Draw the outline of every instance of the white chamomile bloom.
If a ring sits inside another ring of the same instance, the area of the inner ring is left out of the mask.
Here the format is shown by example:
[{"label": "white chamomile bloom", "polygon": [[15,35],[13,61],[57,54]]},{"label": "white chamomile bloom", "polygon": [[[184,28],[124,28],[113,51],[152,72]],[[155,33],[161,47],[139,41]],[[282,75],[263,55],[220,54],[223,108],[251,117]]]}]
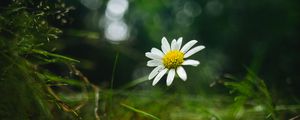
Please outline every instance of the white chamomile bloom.
[{"label": "white chamomile bloom", "polygon": [[177,40],[173,39],[170,45],[167,40],[164,36],[162,39],[162,45],[161,47],[162,51],[156,48],[151,48],[151,52],[147,52],[145,53],[146,57],[152,59],[147,62],[147,66],[151,67],[155,67],[149,75],[148,78],[150,80],[154,78],[152,85],[153,85],[157,84],[160,79],[167,73],[167,81],[166,79],[167,86],[170,86],[172,83],[176,73],[177,73],[180,78],[184,81],[186,81],[187,77],[187,75],[183,67],[181,66],[186,65],[196,66],[200,64],[200,62],[196,60],[189,59],[185,59],[205,48],[206,47],[202,45],[192,48],[193,44],[194,45],[199,41],[195,40],[192,40],[187,43],[182,47],[181,48],[182,42],[182,37],[181,37]]}]

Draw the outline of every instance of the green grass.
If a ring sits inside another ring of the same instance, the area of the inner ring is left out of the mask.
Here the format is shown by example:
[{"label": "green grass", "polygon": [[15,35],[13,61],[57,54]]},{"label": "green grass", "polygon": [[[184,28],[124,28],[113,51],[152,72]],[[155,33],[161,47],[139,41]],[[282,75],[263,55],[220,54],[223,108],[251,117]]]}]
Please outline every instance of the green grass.
[{"label": "green grass", "polygon": [[[265,83],[265,80],[259,77],[256,72],[259,68],[262,57],[256,57],[251,68],[246,68],[245,76],[228,74],[223,77],[216,74],[217,68],[215,64],[203,65],[203,74],[198,74],[196,69],[188,74],[196,76],[191,76],[188,81],[180,83],[176,81],[169,87],[162,86],[158,85],[153,87],[145,74],[119,88],[114,86],[114,79],[120,69],[117,65],[119,61],[119,55],[121,51],[117,51],[112,68],[112,73],[110,86],[95,85],[89,82],[88,78],[81,73],[75,66],[82,64],[78,60],[58,54],[52,50],[53,47],[51,41],[60,39],[61,30],[50,25],[46,20],[53,15],[51,11],[47,11],[43,8],[47,6],[60,6],[62,3],[51,3],[40,1],[36,3],[30,0],[29,1],[13,2],[8,6],[0,11],[0,78],[0,119],[51,119],[115,120],[152,120],[234,120],[264,120],[299,119],[300,105],[296,98],[292,100],[286,100],[292,97],[282,98],[276,97],[276,90],[270,90],[271,86]],[[75,34],[80,37],[86,36],[92,39],[99,39],[98,33],[73,30],[67,34]],[[62,75],[52,72],[46,66],[57,65],[63,68],[62,73],[69,73]],[[216,80],[221,82],[214,85],[210,86],[208,81]],[[67,8],[52,7],[53,11],[65,9]],[[42,4],[41,8],[37,7],[37,4]],[[153,38],[157,32],[152,32]]]}]

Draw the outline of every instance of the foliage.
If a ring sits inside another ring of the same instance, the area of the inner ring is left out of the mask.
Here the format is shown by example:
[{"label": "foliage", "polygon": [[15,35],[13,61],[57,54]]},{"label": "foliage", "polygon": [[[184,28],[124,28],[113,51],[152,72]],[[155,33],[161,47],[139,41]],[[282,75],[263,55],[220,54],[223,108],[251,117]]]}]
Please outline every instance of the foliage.
[{"label": "foliage", "polygon": [[234,102],[235,102],[232,106],[231,114],[236,117],[234,119],[238,119],[243,116],[243,112],[246,108],[244,107],[249,107],[253,109],[265,113],[265,115],[264,115],[266,119],[275,119],[277,118],[275,112],[274,106],[271,95],[270,94],[263,80],[257,76],[254,72],[249,69],[248,68],[248,72],[244,79],[240,80],[236,78],[231,76],[226,76],[231,79],[236,80],[236,82],[225,82],[225,84],[228,88],[232,88],[231,89],[230,93],[238,95],[234,98]]},{"label": "foliage", "polygon": [[[83,100],[79,100],[75,105],[71,106],[62,100],[60,96],[56,94],[56,89],[63,87],[66,89],[79,89],[86,90],[86,87],[92,85],[83,76],[72,64],[80,62],[79,61],[65,56],[53,53],[52,48],[50,45],[52,40],[57,40],[62,31],[48,23],[49,19],[58,17],[64,15],[70,11],[72,7],[66,7],[65,4],[60,1],[51,4],[46,1],[20,0],[6,2],[7,6],[1,7],[0,18],[0,68],[1,74],[0,89],[1,93],[0,108],[0,113],[1,119],[54,119],[67,117],[68,115],[59,110],[62,110],[74,113],[75,118],[79,118],[76,110],[81,108]],[[65,76],[63,77],[55,73],[52,73],[46,66],[49,64],[55,64],[64,65],[71,72],[70,76]],[[60,114],[65,116],[60,117],[54,115]],[[72,115],[68,117],[74,118]],[[72,78],[72,75],[77,77]],[[65,20],[61,22],[67,22]]]}]

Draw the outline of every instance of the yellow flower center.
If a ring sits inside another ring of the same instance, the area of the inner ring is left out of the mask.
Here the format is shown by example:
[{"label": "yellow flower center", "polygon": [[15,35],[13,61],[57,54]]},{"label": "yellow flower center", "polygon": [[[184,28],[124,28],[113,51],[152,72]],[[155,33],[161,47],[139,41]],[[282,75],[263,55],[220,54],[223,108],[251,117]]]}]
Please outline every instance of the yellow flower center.
[{"label": "yellow flower center", "polygon": [[180,52],[182,51],[176,50],[172,50],[168,52],[167,52],[163,58],[163,63],[166,68],[170,69],[174,68],[173,69],[178,67],[184,62],[183,58],[184,60],[184,53]]}]

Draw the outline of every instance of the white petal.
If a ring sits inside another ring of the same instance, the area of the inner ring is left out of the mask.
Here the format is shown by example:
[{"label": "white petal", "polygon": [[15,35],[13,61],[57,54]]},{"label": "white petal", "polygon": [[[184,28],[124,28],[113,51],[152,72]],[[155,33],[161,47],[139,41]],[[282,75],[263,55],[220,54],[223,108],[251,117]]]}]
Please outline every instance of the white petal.
[{"label": "white petal", "polygon": [[186,58],[196,53],[205,48],[203,45],[199,45],[201,46],[198,46],[192,49],[187,52],[186,53],[184,56],[184,58]]},{"label": "white petal", "polygon": [[177,44],[176,40],[174,38],[171,43],[171,50],[174,50],[176,48]]},{"label": "white petal", "polygon": [[156,48],[152,48],[151,51],[151,53],[158,55],[158,56],[163,57],[164,55],[164,53],[160,50]]},{"label": "white petal", "polygon": [[180,51],[184,53],[185,53],[194,45],[199,41],[196,40],[192,40],[190,41],[183,46]]},{"label": "white petal", "polygon": [[175,75],[175,70],[174,69],[170,69],[168,73],[167,79],[166,83],[167,81],[167,86],[170,86],[172,83],[174,79]]},{"label": "white petal", "polygon": [[148,77],[149,80],[153,79],[164,67],[161,65],[159,66],[158,66],[152,70]]},{"label": "white petal", "polygon": [[182,44],[182,40],[183,38],[181,36],[179,39],[178,37],[176,48],[174,49],[179,50]]},{"label": "white petal", "polygon": [[187,59],[189,60],[183,60],[185,61],[181,64],[184,65],[188,65],[197,66],[201,63],[199,61],[195,60]]},{"label": "white petal", "polygon": [[165,72],[166,73],[168,69],[166,68],[164,69],[158,73],[158,74],[154,79],[152,84],[153,86],[157,84],[159,80],[163,77],[164,74],[165,76]]},{"label": "white petal", "polygon": [[145,56],[151,59],[161,60],[163,58],[155,54],[148,52],[147,53],[146,51]]},{"label": "white petal", "polygon": [[163,52],[166,53],[169,51],[170,51],[170,45],[165,37],[163,37],[162,40],[162,46],[161,47]]},{"label": "white petal", "polygon": [[184,81],[186,81],[187,77],[187,75],[183,67],[181,66],[179,66],[176,71],[177,71],[178,76]]},{"label": "white petal", "polygon": [[150,60],[147,62],[147,66],[150,67],[155,67],[163,64],[162,63],[160,60],[159,60]]}]

